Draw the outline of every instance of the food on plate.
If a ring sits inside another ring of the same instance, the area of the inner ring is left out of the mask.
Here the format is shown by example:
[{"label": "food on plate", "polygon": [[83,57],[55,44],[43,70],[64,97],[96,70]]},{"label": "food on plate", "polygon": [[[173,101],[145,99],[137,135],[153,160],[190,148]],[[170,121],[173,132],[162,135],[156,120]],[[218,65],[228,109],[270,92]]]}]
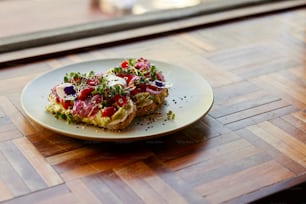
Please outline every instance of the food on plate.
[{"label": "food on plate", "polygon": [[160,106],[164,103],[165,99],[168,95],[168,89],[171,85],[166,81],[162,72],[158,70],[156,66],[152,64],[146,59],[142,58],[135,59],[131,59],[123,60],[119,65],[115,67],[110,69],[107,73],[115,75],[125,80],[127,86],[129,90],[131,98],[136,105],[137,109],[136,116],[142,116],[149,115],[157,111]]},{"label": "food on plate", "polygon": [[108,74],[96,73],[92,71],[86,73],[72,72],[65,75],[62,83],[59,84],[52,88],[48,98],[49,102],[46,108],[47,111],[55,115],[55,117],[66,120],[70,123],[83,123],[100,127],[112,130],[120,130],[126,128],[133,120],[136,114],[136,106],[130,97],[130,92],[128,91],[126,81],[120,77],[110,73]]},{"label": "food on plate", "polygon": [[117,66],[108,70],[106,73],[96,73],[92,71],[86,73],[74,72],[66,73],[61,83],[54,86],[49,94],[46,110],[55,115],[56,118],[65,120],[71,123],[83,123],[100,127],[112,130],[120,130],[125,128],[132,122],[135,117],[149,115],[155,113],[164,102],[168,94],[168,89],[171,85],[166,81],[162,72],[158,70],[156,66],[152,64],[146,59],[142,58],[130,59],[124,60]]}]

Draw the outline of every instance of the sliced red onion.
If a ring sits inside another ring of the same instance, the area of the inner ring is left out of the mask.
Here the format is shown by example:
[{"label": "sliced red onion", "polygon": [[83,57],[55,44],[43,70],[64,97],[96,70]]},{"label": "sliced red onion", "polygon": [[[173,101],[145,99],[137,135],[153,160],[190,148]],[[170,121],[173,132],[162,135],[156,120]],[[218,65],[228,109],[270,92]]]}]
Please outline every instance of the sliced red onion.
[{"label": "sliced red onion", "polygon": [[153,90],[148,87],[146,87],[146,92],[148,92],[154,95],[160,94],[161,92],[161,90]]},{"label": "sliced red onion", "polygon": [[157,73],[157,78],[161,81],[165,81],[165,79],[162,73],[158,72],[160,73]]},{"label": "sliced red onion", "polygon": [[134,75],[132,79],[130,80],[128,85],[130,86],[134,84],[135,81],[139,80],[139,77],[135,75]]}]

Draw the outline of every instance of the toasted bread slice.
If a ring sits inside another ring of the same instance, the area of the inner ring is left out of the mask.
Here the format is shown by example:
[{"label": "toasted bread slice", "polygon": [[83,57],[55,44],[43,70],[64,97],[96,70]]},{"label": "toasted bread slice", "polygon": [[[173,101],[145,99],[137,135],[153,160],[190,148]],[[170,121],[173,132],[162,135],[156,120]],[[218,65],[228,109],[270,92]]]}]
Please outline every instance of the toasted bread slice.
[{"label": "toasted bread slice", "polygon": [[97,112],[94,116],[88,117],[83,117],[79,115],[76,115],[72,114],[72,109],[65,109],[61,103],[57,102],[55,97],[52,93],[49,96],[49,103],[46,108],[47,111],[53,114],[59,119],[63,119],[67,121],[69,123],[81,123],[95,126],[105,128],[111,130],[120,130],[124,129],[132,122],[136,115],[136,106],[130,99],[127,105],[119,109],[114,113],[112,117],[102,117],[101,110]]},{"label": "toasted bread slice", "polygon": [[136,117],[144,116],[152,114],[156,112],[161,106],[164,103],[165,99],[168,95],[168,89],[164,89],[158,94],[156,94],[154,95],[147,92],[141,93],[136,94],[133,98],[133,100],[135,103],[137,107],[137,110]]},{"label": "toasted bread slice", "polygon": [[112,130],[122,130],[126,128],[133,120],[136,116],[136,106],[133,102],[132,105],[131,111],[128,115],[127,113],[127,117],[123,120],[122,121],[117,123],[111,122],[106,125],[105,128]]},{"label": "toasted bread slice", "polygon": [[130,90],[131,97],[137,107],[137,111],[136,116],[143,116],[152,114],[157,111],[160,106],[164,103],[165,99],[168,95],[168,87],[170,87],[170,84],[166,82],[163,74],[155,65],[151,64],[149,60],[142,58],[134,59],[123,60],[120,65],[113,68],[109,69],[107,73],[111,73],[115,75],[124,79],[126,83]]},{"label": "toasted bread slice", "polygon": [[47,111],[55,115],[56,118],[60,118],[72,123],[82,123],[114,130],[118,130],[126,128],[131,122],[136,115],[136,107],[130,97],[126,87],[124,79],[118,77],[114,75],[109,75],[97,74],[92,71],[84,74],[72,72],[66,74],[63,82],[53,87],[48,97],[49,103],[46,108]]}]

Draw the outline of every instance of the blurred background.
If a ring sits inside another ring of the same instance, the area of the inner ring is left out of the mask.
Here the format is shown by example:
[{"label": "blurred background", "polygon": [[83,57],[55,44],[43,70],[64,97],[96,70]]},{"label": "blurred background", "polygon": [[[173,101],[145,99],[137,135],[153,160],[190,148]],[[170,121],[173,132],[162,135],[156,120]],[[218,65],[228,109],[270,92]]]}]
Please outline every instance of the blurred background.
[{"label": "blurred background", "polygon": [[219,1],[230,1],[228,0],[0,0],[0,29],[1,27],[0,37],[4,37],[38,31],[91,22],[110,19],[127,15],[138,15],[150,12],[161,10],[182,8],[196,6],[200,4]]}]

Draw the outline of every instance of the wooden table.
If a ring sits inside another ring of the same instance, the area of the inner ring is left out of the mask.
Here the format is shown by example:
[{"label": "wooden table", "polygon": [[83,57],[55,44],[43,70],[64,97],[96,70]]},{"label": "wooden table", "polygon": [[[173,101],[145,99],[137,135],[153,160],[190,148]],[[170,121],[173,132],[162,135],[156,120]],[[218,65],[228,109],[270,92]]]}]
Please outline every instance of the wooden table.
[{"label": "wooden table", "polygon": [[[2,65],[0,73],[0,203],[6,203],[240,203],[251,202],[269,195],[302,183],[306,181],[306,57],[305,42],[306,10],[302,8],[272,14],[229,21],[222,23],[194,27],[147,37],[113,43],[53,56]],[[65,65],[89,60],[137,56],[176,64],[199,73],[211,84],[214,92],[214,106],[206,117],[179,132],[163,137],[145,141],[112,143],[84,141],[63,136],[43,128],[33,122],[26,117],[20,105],[20,94],[25,84],[43,72],[58,68]]]}]

